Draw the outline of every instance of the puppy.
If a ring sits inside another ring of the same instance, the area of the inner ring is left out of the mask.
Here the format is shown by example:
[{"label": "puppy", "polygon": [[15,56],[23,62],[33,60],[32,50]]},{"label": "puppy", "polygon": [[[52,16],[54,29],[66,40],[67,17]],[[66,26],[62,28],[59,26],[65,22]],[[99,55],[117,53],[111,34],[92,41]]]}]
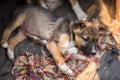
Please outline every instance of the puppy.
[{"label": "puppy", "polygon": [[73,28],[74,38],[75,38],[75,42],[78,48],[79,47],[81,49],[84,54],[89,55],[94,55],[97,53],[97,49],[96,45],[97,47],[97,43],[99,36],[98,27],[94,26],[89,22],[85,21],[82,21],[78,20],[80,21],[75,21],[75,25],[74,23],[72,30]]},{"label": "puppy", "polygon": [[[71,24],[71,29],[68,24],[65,20],[64,18],[54,18],[52,14],[46,9],[41,7],[25,6],[27,7],[24,7],[17,9],[14,15],[12,20],[5,30],[1,41],[1,46],[5,48],[7,48],[7,53],[10,60],[14,59],[14,51],[15,47],[18,43],[22,41],[28,37],[41,44],[45,46],[49,51],[53,57],[59,69],[66,74],[73,75],[73,74],[72,70],[68,68],[62,55],[63,54],[65,54],[68,50],[75,49],[77,54],[77,49],[72,47],[76,47],[73,44],[71,48],[70,46],[71,46],[70,40],[71,41],[70,35],[71,31],[72,31],[74,35],[74,39],[73,39],[79,48],[81,48],[84,53],[89,54],[95,54],[96,52],[96,40],[98,37],[98,33],[96,28],[94,27],[86,27],[85,23],[84,22],[75,24]],[[13,30],[14,30],[19,27],[20,27],[20,29],[17,35],[9,40],[8,42],[8,39]]]},{"label": "puppy", "polygon": [[[26,0],[27,4],[32,4],[36,3],[44,8],[45,8],[51,11],[55,10],[55,9],[63,4],[64,0]],[[67,0],[69,1],[71,5],[73,10],[77,17],[77,19],[82,20],[86,20],[87,18],[87,14],[84,12],[79,4],[78,0]]]}]

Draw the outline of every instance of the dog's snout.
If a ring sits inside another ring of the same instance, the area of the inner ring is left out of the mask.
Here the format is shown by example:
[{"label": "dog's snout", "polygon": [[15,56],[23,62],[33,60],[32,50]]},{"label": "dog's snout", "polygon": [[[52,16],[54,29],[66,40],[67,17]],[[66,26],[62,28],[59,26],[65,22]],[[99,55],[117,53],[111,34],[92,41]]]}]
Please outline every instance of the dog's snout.
[{"label": "dog's snout", "polygon": [[86,45],[81,47],[82,52],[87,55],[95,55],[97,52],[96,44],[93,42],[88,42]]}]

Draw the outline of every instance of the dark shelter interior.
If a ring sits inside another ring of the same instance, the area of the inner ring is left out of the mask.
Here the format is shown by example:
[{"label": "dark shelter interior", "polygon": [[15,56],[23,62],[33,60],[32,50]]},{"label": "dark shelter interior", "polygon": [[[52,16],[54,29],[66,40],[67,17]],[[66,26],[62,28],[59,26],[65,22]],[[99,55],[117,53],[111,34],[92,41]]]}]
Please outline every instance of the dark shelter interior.
[{"label": "dark shelter interior", "polygon": [[[97,73],[99,74],[100,80],[120,80],[120,62],[116,54],[113,54],[119,52],[117,48],[115,47],[114,47],[110,50],[106,51],[102,58],[101,59],[101,65]],[[4,29],[5,29],[10,21],[11,21],[13,13],[15,10],[17,8],[27,4],[25,0],[0,0],[0,40],[1,40]],[[6,53],[8,51],[0,46],[0,80],[15,80],[15,79],[11,73],[11,70],[13,66],[14,61],[9,60]],[[17,56],[23,54],[27,51],[31,53],[42,53],[41,50],[42,46],[33,42],[30,38],[27,39],[19,43],[16,47],[14,53],[15,51],[15,58],[17,58]],[[66,18],[68,22],[69,22],[76,19],[76,15],[75,14],[71,8],[71,6],[68,0],[64,0],[64,3],[52,12],[53,13],[55,17],[62,17]],[[96,8],[96,9],[92,15],[90,17],[89,15],[89,20],[90,20],[97,17],[100,11],[100,9],[97,0],[79,0],[81,6],[83,10],[87,13],[88,8],[93,4],[98,5]],[[114,10],[113,12],[109,11],[110,14],[114,19],[115,15],[115,9],[111,9]],[[11,37],[15,35],[18,31],[18,29],[17,29],[12,33]],[[110,4],[114,7],[115,2],[112,1],[112,0],[108,0],[113,3]],[[103,0],[107,2],[109,1],[107,0]],[[34,5],[38,5],[36,2]],[[49,53],[48,55],[50,55]]]}]

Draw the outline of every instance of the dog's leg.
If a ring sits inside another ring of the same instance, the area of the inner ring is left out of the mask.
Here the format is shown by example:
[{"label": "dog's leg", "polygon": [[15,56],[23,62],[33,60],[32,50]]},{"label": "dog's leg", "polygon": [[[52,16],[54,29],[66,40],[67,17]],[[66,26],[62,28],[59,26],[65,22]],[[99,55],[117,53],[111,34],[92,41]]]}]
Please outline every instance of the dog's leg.
[{"label": "dog's leg", "polygon": [[61,71],[66,74],[71,75],[73,75],[73,71],[72,73],[71,69],[69,69],[65,62],[65,61],[62,55],[59,47],[58,44],[52,41],[53,42],[48,42],[47,47],[50,52],[51,53],[53,57],[56,62],[56,63]]},{"label": "dog's leg", "polygon": [[78,0],[69,0],[72,6],[73,10],[74,11],[76,15],[79,20],[86,20],[87,18],[87,16],[85,12],[84,12],[79,4]]},{"label": "dog's leg", "polygon": [[14,59],[14,52],[13,52],[16,45],[20,42],[27,38],[25,34],[21,31],[19,31],[19,33],[14,37],[9,40],[8,46],[7,50],[8,48],[7,53],[10,60]]},{"label": "dog's leg", "polygon": [[[59,39],[58,46],[60,50],[60,52],[64,55],[70,46],[69,44],[70,40],[70,36],[67,34],[63,34],[65,33],[61,34],[61,35]],[[73,74],[73,72],[68,68],[66,64],[62,65],[59,65],[60,68],[67,73],[71,74],[72,76]]]},{"label": "dog's leg", "polygon": [[47,4],[46,6],[45,0],[38,0],[39,5],[40,5],[44,8],[48,9]]},{"label": "dog's leg", "polygon": [[8,43],[7,42],[9,38],[9,37],[13,30],[14,30],[18,27],[23,24],[25,18],[25,14],[23,14],[25,13],[21,14],[12,20],[12,21],[7,27],[3,33],[3,36],[1,41],[1,45],[3,48],[7,48],[8,47]]}]

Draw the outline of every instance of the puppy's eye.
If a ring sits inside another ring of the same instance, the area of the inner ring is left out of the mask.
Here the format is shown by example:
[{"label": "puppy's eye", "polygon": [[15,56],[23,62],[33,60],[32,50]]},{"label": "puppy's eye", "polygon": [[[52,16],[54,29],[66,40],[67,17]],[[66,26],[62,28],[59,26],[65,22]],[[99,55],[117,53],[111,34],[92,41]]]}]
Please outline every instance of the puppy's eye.
[{"label": "puppy's eye", "polygon": [[85,24],[81,23],[77,23],[73,25],[77,28],[78,28],[78,27],[82,29],[83,28],[85,27]]},{"label": "puppy's eye", "polygon": [[82,28],[87,27],[85,26],[87,25],[83,24],[79,27]]},{"label": "puppy's eye", "polygon": [[81,37],[86,41],[90,40],[89,39],[89,38],[90,37],[86,36]]}]

